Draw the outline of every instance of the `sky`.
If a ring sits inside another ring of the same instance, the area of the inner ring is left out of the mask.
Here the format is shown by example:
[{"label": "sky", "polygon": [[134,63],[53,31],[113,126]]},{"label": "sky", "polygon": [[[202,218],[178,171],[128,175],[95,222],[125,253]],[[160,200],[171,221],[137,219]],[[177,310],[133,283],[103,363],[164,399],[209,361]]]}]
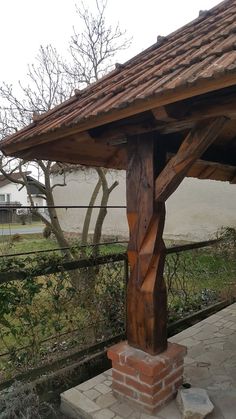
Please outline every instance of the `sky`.
[{"label": "sky", "polygon": [[[0,0],[1,23],[0,27],[1,53],[0,76],[0,84],[4,81],[15,84],[18,80],[23,80],[27,70],[27,65],[33,62],[39,46],[51,43],[64,55],[67,50],[68,41],[73,31],[73,25],[79,30],[75,7],[76,0]],[[158,35],[164,36],[168,34],[194,19],[198,16],[200,10],[207,10],[219,3],[219,0],[108,0],[107,21],[114,25],[119,21],[121,28],[127,31],[128,36],[133,38],[132,44],[129,49],[117,57],[116,61],[123,62],[155,42]],[[84,0],[85,4],[92,8],[95,0]]]}]

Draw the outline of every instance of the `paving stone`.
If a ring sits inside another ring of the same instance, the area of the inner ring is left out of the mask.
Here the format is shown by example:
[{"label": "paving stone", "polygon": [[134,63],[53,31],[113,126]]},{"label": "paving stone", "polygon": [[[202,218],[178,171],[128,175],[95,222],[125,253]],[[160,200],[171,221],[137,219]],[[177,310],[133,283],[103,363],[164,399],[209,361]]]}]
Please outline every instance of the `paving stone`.
[{"label": "paving stone", "polygon": [[100,395],[100,394],[97,390],[93,389],[89,389],[91,390],[84,391],[83,394],[91,400],[93,400],[97,399]]},{"label": "paving stone", "polygon": [[[90,418],[92,416],[88,416],[91,414],[99,410],[100,409],[98,405],[88,398],[81,393],[81,392],[74,388],[73,388],[61,394],[61,408],[63,412],[63,413],[67,413],[69,415],[71,414],[70,407],[78,416],[76,417],[79,417],[79,415],[83,414],[85,415],[81,417],[86,417]],[[73,416],[71,417],[75,417],[77,416]]]},{"label": "paving stone", "polygon": [[117,403],[117,404],[112,406],[111,409],[111,410],[120,415],[124,418],[126,418],[133,413],[134,408],[133,410],[128,403],[120,402],[122,403]]},{"label": "paving stone", "polygon": [[111,406],[117,402],[117,400],[113,395],[111,391],[110,393],[101,395],[96,399],[96,404],[97,404],[102,408],[107,408]]},{"label": "paving stone", "polygon": [[214,337],[218,338],[216,337],[218,337],[223,339],[224,337],[223,330],[222,332],[218,332],[214,333]]},{"label": "paving stone", "polygon": [[[211,398],[211,399],[216,407],[218,412],[222,412],[223,418],[224,419],[235,419],[236,415],[235,413],[236,411],[236,389],[230,391],[229,390],[225,391],[219,390],[221,391],[211,392],[209,390],[209,394]],[[210,415],[208,419],[211,419]],[[213,416],[211,417],[215,419]]]},{"label": "paving stone", "polygon": [[206,323],[212,324],[217,323],[218,320],[221,320],[221,316],[217,315],[213,315],[211,316],[206,319],[205,318]]},{"label": "paving stone", "polygon": [[186,365],[190,365],[195,363],[196,362],[195,359],[187,356],[184,358],[184,364]]},{"label": "paving stone", "polygon": [[178,408],[177,407],[176,402],[177,401],[173,400],[166,406],[161,410],[158,413],[159,416],[164,419],[181,419],[181,415]]},{"label": "paving stone", "polygon": [[92,418],[97,419],[110,419],[114,418],[115,414],[111,410],[105,409],[104,409],[100,410],[101,411],[94,413],[96,414],[93,414]]},{"label": "paving stone", "polygon": [[141,419],[141,413],[135,410],[132,414],[128,416],[128,419]]},{"label": "paving stone", "polygon": [[224,348],[224,343],[222,342],[215,342],[213,343],[207,347],[205,347],[205,349],[210,350],[213,348],[221,350],[225,349]]},{"label": "paving stone", "polygon": [[236,323],[234,323],[230,326],[228,327],[232,330],[236,330]]},{"label": "paving stone", "polygon": [[188,352],[187,352],[189,357],[195,359],[195,357],[203,353],[203,346],[200,342],[199,344],[193,347],[189,348],[188,347]]},{"label": "paving stone", "polygon": [[101,393],[102,394],[106,394],[112,391],[110,387],[105,385],[106,384],[101,383],[97,384],[94,388],[95,389]]},{"label": "paving stone", "polygon": [[213,411],[214,407],[208,396],[206,390],[199,388],[192,388],[188,389],[182,389],[178,391],[177,399],[176,400],[180,410],[182,413],[182,419],[202,419],[206,417],[210,413]]},{"label": "paving stone", "polygon": [[105,371],[103,374],[110,377],[112,376],[112,369],[108,369],[110,370]]},{"label": "paving stone", "polygon": [[111,386],[112,384],[112,380],[107,380],[103,382],[105,383],[104,384],[107,386]]},{"label": "paving stone", "polygon": [[[209,415],[209,419],[236,419],[236,359],[235,355],[236,347],[236,303],[230,308],[224,310],[209,318],[204,320],[170,339],[173,342],[184,342],[188,348],[188,354],[185,360],[184,380],[193,386],[207,389],[215,407],[214,411]],[[89,419],[154,419],[179,419],[180,415],[174,400],[154,416],[143,413],[130,403],[123,402],[119,399],[113,396],[111,388],[111,377],[112,369],[109,370],[69,391],[72,392],[67,400],[62,394],[62,410],[65,409],[66,417],[78,419],[84,418]],[[79,393],[92,403],[96,405],[97,410],[89,413],[81,411],[81,402],[78,408],[78,395]],[[115,404],[106,405],[106,397]],[[100,407],[97,402],[99,399]]]},{"label": "paving stone", "polygon": [[85,391],[90,389],[94,387],[98,384],[102,382],[104,382],[104,376],[105,375],[101,374],[97,376],[75,387],[77,389],[80,391]]},{"label": "paving stone", "polygon": [[197,345],[199,343],[197,339],[196,341],[193,337],[189,337],[187,338],[186,338],[180,341],[179,343],[184,346],[191,347]]}]

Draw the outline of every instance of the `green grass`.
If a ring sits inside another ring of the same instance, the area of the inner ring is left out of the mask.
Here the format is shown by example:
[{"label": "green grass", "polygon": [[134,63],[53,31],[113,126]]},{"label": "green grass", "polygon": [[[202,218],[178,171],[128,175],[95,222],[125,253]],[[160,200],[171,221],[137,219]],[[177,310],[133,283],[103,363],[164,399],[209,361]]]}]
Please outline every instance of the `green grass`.
[{"label": "green grass", "polygon": [[16,241],[12,243],[9,239],[5,241],[0,243],[0,254],[13,254],[27,252],[52,249],[58,247],[57,243],[54,240],[50,239],[41,238],[37,236],[35,237],[28,237],[22,236],[19,241]]},{"label": "green grass", "polygon": [[18,223],[4,224],[0,224],[0,233],[1,231],[2,230],[9,230],[9,233],[12,230],[17,229],[21,229],[23,230],[24,228],[28,229],[32,227],[45,226],[39,221],[35,221],[37,222],[33,222],[30,224],[28,223],[24,225],[21,224],[23,223]]},{"label": "green grass", "polygon": [[[26,252],[30,252],[34,251],[35,252],[43,250],[57,249],[59,247],[55,239],[47,239],[43,238],[41,234],[24,235],[20,234],[20,241],[12,241],[12,236],[2,236],[0,243],[0,254],[14,254]],[[100,246],[100,254],[103,255],[113,253],[126,252],[126,246],[121,244],[114,244],[108,245],[104,245]],[[92,254],[92,246],[88,246],[86,253],[88,257]]]}]

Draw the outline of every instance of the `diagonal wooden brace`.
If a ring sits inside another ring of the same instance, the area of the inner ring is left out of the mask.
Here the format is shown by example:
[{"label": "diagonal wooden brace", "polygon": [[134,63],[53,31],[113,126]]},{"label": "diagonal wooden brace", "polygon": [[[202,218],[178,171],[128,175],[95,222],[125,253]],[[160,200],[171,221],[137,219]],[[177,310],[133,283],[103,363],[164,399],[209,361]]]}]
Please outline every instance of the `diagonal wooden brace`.
[{"label": "diagonal wooden brace", "polygon": [[168,163],[156,179],[155,184],[155,198],[156,202],[165,202],[180,184],[195,161],[200,158],[210,145],[213,143],[220,133],[228,119],[224,117],[220,117],[212,120],[210,120],[206,123],[199,125],[189,133],[182,143],[177,153]]}]

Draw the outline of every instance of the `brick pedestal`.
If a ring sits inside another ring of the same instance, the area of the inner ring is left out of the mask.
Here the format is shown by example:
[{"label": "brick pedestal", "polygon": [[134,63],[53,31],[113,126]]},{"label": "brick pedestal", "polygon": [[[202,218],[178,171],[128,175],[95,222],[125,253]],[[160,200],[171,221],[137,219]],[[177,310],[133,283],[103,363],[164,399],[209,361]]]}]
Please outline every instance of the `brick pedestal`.
[{"label": "brick pedestal", "polygon": [[112,360],[112,384],[113,392],[118,396],[122,396],[133,401],[149,413],[154,413],[164,404],[175,396],[178,388],[182,383],[184,357],[186,353],[186,349],[184,346],[172,343],[168,343],[168,349],[162,353],[156,356],[152,356],[142,351],[129,346],[126,342],[122,342],[108,349],[108,358]]}]

